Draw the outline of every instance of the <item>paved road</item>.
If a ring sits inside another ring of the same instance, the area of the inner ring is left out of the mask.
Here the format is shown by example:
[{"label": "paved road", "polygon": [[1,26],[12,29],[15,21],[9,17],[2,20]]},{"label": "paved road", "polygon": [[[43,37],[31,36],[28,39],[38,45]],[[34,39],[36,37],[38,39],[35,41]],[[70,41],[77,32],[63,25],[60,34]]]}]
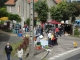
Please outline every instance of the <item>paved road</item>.
[{"label": "paved road", "polygon": [[[70,50],[74,49],[73,42],[74,41],[76,41],[78,43],[78,47],[80,47],[80,38],[76,38],[67,36],[62,36],[64,37],[58,37],[58,43],[59,45],[57,46],[53,46],[51,49],[51,51],[47,57],[48,60],[52,60],[49,58],[52,58],[57,55],[65,52]],[[6,60],[6,55],[2,52],[4,52],[4,48],[7,42],[13,43],[19,41],[23,40],[19,37],[17,36],[12,36],[4,34],[0,34],[0,59],[2,60]],[[44,56],[42,55],[46,53],[44,52],[39,55],[36,56],[39,57]],[[11,60],[18,60],[18,58],[11,57]],[[24,60],[26,60],[25,58]]]},{"label": "paved road", "polygon": [[[4,53],[4,48],[7,42],[12,43],[14,43],[22,40],[20,37],[16,36],[12,36],[0,33],[0,60],[6,60],[6,55]],[[18,60],[18,58],[11,57],[11,60]]]},{"label": "paved road", "polygon": [[66,59],[64,60],[80,60],[80,53],[78,54],[73,56]]},{"label": "paved road", "polygon": [[80,47],[80,38],[76,38],[68,36],[64,36],[62,37],[58,37],[58,46],[53,46],[53,49],[52,47],[51,51],[47,57],[48,60],[53,60],[55,56],[59,56],[58,55],[68,51],[71,50],[75,49],[73,45],[73,41],[76,41],[78,43],[78,47]]},{"label": "paved road", "polygon": [[80,47],[78,48],[76,48],[72,50],[68,51],[58,55],[51,59],[52,60],[80,60]]}]

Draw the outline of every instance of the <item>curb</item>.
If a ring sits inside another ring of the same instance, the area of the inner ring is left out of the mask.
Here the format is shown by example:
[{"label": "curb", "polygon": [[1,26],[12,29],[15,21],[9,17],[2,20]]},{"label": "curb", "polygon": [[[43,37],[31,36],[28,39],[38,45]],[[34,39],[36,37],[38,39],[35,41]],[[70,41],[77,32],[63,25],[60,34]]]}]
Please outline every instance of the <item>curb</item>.
[{"label": "curb", "polygon": [[7,32],[0,30],[0,34],[1,33],[12,36],[17,36],[17,34],[15,34]]},{"label": "curb", "polygon": [[45,57],[46,59],[46,57],[49,53],[49,51],[47,51],[47,53],[40,59],[43,60]]}]

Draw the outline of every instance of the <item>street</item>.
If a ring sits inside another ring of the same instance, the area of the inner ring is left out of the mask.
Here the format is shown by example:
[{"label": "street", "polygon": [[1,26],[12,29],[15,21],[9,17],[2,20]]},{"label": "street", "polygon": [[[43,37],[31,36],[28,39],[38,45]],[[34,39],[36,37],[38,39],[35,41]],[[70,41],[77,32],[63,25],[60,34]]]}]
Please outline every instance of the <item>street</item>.
[{"label": "street", "polygon": [[78,54],[73,56],[66,59],[64,60],[80,60],[80,53]]},{"label": "street", "polygon": [[[0,8],[0,27],[0,60],[39,60],[37,59],[42,60],[80,60],[80,28],[78,31],[78,27],[75,24],[75,22],[78,26],[80,23],[80,1],[78,0],[1,0],[0,3],[1,3]],[[73,37],[76,36],[78,37]],[[73,26],[75,25],[75,27]],[[10,46],[9,44],[10,42]],[[6,45],[6,49],[5,47]]]},{"label": "street", "polygon": [[[20,41],[21,41],[21,38],[16,36],[12,36],[5,34],[3,34],[0,30],[0,60],[6,60],[7,59],[5,54],[4,51],[5,46],[8,41],[10,44]],[[11,57],[11,60],[18,60],[18,58]]]},{"label": "street", "polygon": [[[76,59],[76,60],[79,60],[79,55],[80,55],[80,48],[79,47],[80,47],[80,38],[71,37],[71,36],[62,36],[62,37],[58,37],[58,45],[54,46],[50,48],[51,52],[48,54],[48,56],[46,57],[47,60],[73,60],[73,56],[75,59],[74,60]],[[0,34],[0,58],[1,60],[5,60],[6,59],[6,55],[4,54],[4,48],[7,42],[14,43],[18,41],[21,41],[22,40],[21,37],[18,37],[18,36],[11,36],[12,35],[2,34],[2,33]],[[37,55],[36,55],[36,57],[41,58],[46,52],[44,51]],[[74,48],[73,41],[76,41],[78,43],[78,48]],[[18,58],[11,57],[11,60],[18,60]],[[46,37],[48,36],[45,34]],[[22,60],[25,60],[26,58]],[[68,51],[68,53],[66,53]],[[56,57],[56,59],[54,59]],[[66,54],[64,55],[64,54]],[[27,33],[28,34],[28,33]],[[76,50],[75,50],[76,49]],[[71,51],[71,52],[70,51]],[[70,53],[69,52],[70,52]],[[75,56],[75,57],[74,56]],[[63,59],[64,58],[64,59]]]},{"label": "street", "polygon": [[[78,47],[80,47],[80,41],[79,41],[79,38],[71,37],[69,36],[58,37],[58,46],[53,46],[53,48],[51,49],[51,51],[47,57],[48,60],[65,60],[67,58],[67,60],[68,60],[68,58],[70,59],[73,60],[73,59],[69,58],[70,57],[74,56],[75,54],[80,53],[80,51],[79,51],[80,49],[77,50],[76,52],[75,49],[77,49],[77,48],[74,48],[73,41],[76,41],[78,45]],[[71,53],[73,53],[72,55]],[[66,56],[65,54],[67,54]],[[76,56],[78,56],[76,55]],[[70,54],[69,53],[70,53]],[[68,56],[68,57],[67,56]],[[63,59],[64,58],[64,59]]]},{"label": "street", "polygon": [[53,58],[50,59],[53,60],[79,60],[80,58],[80,47],[75,49],[74,49],[63,53],[53,57]]}]

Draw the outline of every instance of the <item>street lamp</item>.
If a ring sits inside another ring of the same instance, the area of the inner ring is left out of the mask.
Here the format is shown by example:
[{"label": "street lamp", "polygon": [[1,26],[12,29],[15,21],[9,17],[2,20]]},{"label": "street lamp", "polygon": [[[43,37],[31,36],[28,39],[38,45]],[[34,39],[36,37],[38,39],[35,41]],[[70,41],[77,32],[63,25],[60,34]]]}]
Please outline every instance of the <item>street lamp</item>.
[{"label": "street lamp", "polygon": [[29,47],[29,58],[28,56],[27,60],[40,60],[38,58],[34,57],[34,0],[30,0],[30,34]]}]

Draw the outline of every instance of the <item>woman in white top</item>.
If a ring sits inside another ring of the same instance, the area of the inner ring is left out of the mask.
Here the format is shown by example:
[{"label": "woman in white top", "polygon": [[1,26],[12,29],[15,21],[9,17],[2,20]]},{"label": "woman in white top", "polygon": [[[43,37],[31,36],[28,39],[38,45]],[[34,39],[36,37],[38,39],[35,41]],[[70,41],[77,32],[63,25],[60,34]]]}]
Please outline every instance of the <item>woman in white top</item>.
[{"label": "woman in white top", "polygon": [[22,48],[18,48],[17,53],[17,54],[19,58],[19,60],[22,60],[23,54],[23,49]]}]

